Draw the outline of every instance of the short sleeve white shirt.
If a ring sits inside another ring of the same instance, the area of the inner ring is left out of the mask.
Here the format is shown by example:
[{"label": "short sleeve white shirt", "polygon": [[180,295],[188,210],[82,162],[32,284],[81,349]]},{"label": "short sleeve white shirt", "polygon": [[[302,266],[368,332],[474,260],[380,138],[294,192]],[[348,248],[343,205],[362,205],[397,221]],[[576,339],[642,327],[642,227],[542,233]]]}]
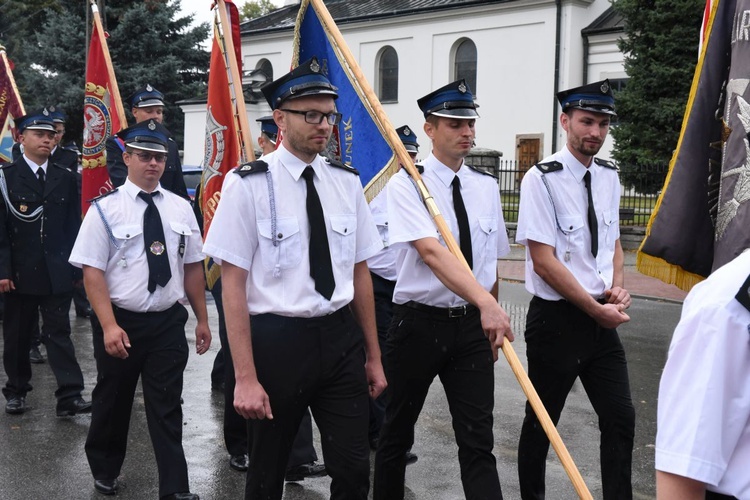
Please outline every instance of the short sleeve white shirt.
[{"label": "short sleeve white shirt", "polygon": [[[464,164],[456,173],[431,154],[424,161],[422,178],[456,240],[460,240],[453,202],[453,189],[451,184],[456,174],[460,179],[462,196],[466,209],[470,226],[473,258],[473,273],[479,283],[488,291],[493,287],[497,277],[497,259],[508,253],[510,248],[500,202],[500,195],[497,181],[493,177],[473,170]],[[401,304],[411,301],[438,307],[451,307],[466,305],[466,301],[446,288],[422,260],[412,242],[425,238],[435,238],[445,245],[414,184],[406,171],[402,169],[390,179],[387,187],[388,193],[389,235],[390,245],[397,251],[397,281],[394,293],[394,303]]]},{"label": "short sleeve white shirt", "polygon": [[390,247],[389,236],[389,225],[387,207],[387,189],[383,189],[370,203],[370,208],[384,247],[381,251],[367,261],[370,271],[387,280],[395,281],[397,276],[396,269],[396,251]]},{"label": "short sleeve white shirt", "polygon": [[318,293],[310,276],[309,253],[310,229],[306,206],[307,187],[302,174],[307,165],[287,150],[282,143],[277,150],[262,157],[268,165],[268,172],[253,173],[242,177],[232,172],[224,182],[219,204],[204,244],[204,252],[220,263],[225,261],[248,271],[247,293],[249,314],[271,313],[294,317],[316,317],[329,314],[347,305],[354,297],[353,278],[354,265],[375,255],[383,246],[365,198],[359,177],[341,168],[331,166],[321,155],[311,163],[314,171],[314,182],[323,209],[336,286],[330,302]]},{"label": "short sleeve white shirt", "polygon": [[695,286],[685,300],[680,321],[674,332],[659,388],[655,465],[656,469],[706,483],[709,490],[743,499],[750,499],[750,313],[735,297],[750,273],[750,252],[746,251],[731,262],[717,270],[706,280]]},{"label": "short sleeve white shirt", "polygon": [[[153,293],[148,292],[148,265],[143,233],[143,216],[148,204],[137,196],[142,190],[128,179],[117,191],[101,198],[90,207],[83,221],[68,262],[77,267],[90,266],[104,271],[111,300],[114,305],[133,312],[154,312],[166,310],[185,295],[184,284],[184,264],[202,261],[204,257],[201,252],[202,240],[192,209],[187,201],[160,186],[155,190],[160,193],[153,198],[160,215],[166,240],[165,244],[172,276],[165,287],[157,286]],[[184,242],[184,256],[179,253],[180,243]]]},{"label": "short sleeve white shirt", "polygon": [[[593,163],[587,168],[576,159],[566,147],[542,162],[558,161],[563,165],[562,170],[545,173],[535,166],[526,173],[521,183],[519,212],[516,242],[526,246],[525,287],[532,294],[547,300],[559,300],[564,298],[533,271],[533,265],[528,248],[528,241],[534,241],[554,247],[555,256],[576,278],[582,287],[594,298],[602,297],[605,291],[612,287],[614,268],[613,263],[615,244],[619,237],[619,206],[621,189],[617,170]],[[591,236],[588,224],[588,197],[583,178],[587,170],[591,172],[591,188],[598,225],[598,250],[596,259],[591,252]]]}]

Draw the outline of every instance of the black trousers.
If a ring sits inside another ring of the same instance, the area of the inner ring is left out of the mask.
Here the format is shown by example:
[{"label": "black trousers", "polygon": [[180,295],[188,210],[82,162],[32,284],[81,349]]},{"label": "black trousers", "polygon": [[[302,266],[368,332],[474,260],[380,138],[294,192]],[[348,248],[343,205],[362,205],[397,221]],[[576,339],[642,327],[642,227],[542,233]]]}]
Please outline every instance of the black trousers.
[{"label": "black trousers", "polygon": [[114,308],[115,317],[119,326],[128,334],[131,345],[126,359],[115,358],[106,353],[103,340],[103,331],[96,317],[92,317],[94,352],[98,370],[97,383],[92,395],[92,417],[85,449],[94,479],[113,479],[119,476],[126,452],[131,411],[138,380],[141,377],[147,422],[159,473],[159,492],[160,498],[173,493],[189,491],[187,466],[182,445],[182,411],[180,400],[183,384],[183,373],[188,357],[188,347],[184,329],[188,316],[186,309],[178,303],[163,312],[140,313]]},{"label": "black trousers", "polygon": [[30,389],[31,367],[29,360],[29,351],[31,344],[31,332],[38,328],[39,312],[41,312],[43,323],[41,338],[46,347],[49,363],[59,385],[55,393],[59,405],[81,396],[84,386],[83,376],[75,354],[75,348],[70,337],[71,333],[69,314],[72,294],[38,295],[7,293],[5,297],[5,307],[3,331],[4,341],[3,361],[8,380],[2,392],[8,398],[15,396],[25,396]]},{"label": "black trousers", "polygon": [[389,398],[375,462],[374,500],[395,500],[404,498],[405,454],[412,446],[414,439],[414,428],[433,379],[438,375],[443,385],[452,418],[465,497],[470,500],[502,498],[493,450],[494,364],[489,342],[482,331],[478,309],[471,307],[467,315],[457,318],[449,318],[446,311],[442,314],[417,310],[401,305],[394,305],[393,321],[388,336],[385,357],[386,374],[389,384]]},{"label": "black trousers", "polygon": [[[393,312],[393,304],[392,299],[395,286],[395,281],[391,281],[383,278],[376,274],[371,272],[375,303],[376,322],[380,349],[384,356],[386,345],[387,334],[392,320]],[[370,415],[369,436],[370,440],[377,439],[379,436],[385,416],[385,411],[387,394],[387,390],[376,399],[370,399]]]},{"label": "black trousers", "polygon": [[331,500],[366,500],[369,488],[369,450],[367,438],[368,416],[368,385],[365,373],[364,338],[356,325],[347,306],[328,316],[304,319],[267,314],[250,317],[254,357],[258,378],[269,397],[274,419],[248,420],[249,440],[252,444],[245,493],[245,499],[277,500],[282,497],[284,477],[291,449],[304,414],[309,406],[321,433],[322,449],[328,473],[331,477]]},{"label": "black trousers", "polygon": [[[616,330],[602,328],[590,317],[567,301],[548,301],[535,297],[531,301],[527,317],[525,336],[527,346],[528,374],[554,424],[558,422],[568,394],[575,380],[579,377],[598,417],[601,436],[600,457],[604,499],[632,499],[631,468],[635,421],[635,413],[631,398],[626,358],[624,350]],[[549,441],[528,402],[518,447],[518,469],[522,499],[543,499],[545,495],[545,470]]]},{"label": "black trousers", "polygon": [[[214,364],[214,371],[219,370],[220,375],[223,379],[225,387],[224,394],[224,411],[223,426],[225,446],[230,455],[237,455],[249,452],[248,439],[248,430],[246,422],[234,409],[234,391],[236,383],[230,347],[228,341],[223,309],[221,279],[218,279],[211,292],[216,305],[219,318],[219,337],[221,345]],[[312,423],[312,419],[308,408],[305,413],[302,420],[289,457],[288,468],[317,461],[318,457],[314,447]],[[212,370],[212,381],[215,374]]]}]

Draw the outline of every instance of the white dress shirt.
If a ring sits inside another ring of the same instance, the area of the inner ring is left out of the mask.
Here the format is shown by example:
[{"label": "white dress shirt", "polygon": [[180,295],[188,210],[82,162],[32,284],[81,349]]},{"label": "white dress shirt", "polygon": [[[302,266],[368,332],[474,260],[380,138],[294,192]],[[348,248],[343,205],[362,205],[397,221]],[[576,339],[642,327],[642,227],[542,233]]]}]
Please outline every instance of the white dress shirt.
[{"label": "white dress shirt", "polygon": [[[616,170],[598,165],[593,161],[588,169],[575,158],[566,147],[542,162],[559,161],[563,166],[563,170],[545,173],[535,166],[526,172],[521,184],[519,212],[516,241],[526,247],[525,287],[531,293],[545,300],[559,300],[564,298],[533,271],[533,265],[527,243],[533,241],[554,247],[555,256],[575,277],[584,289],[595,298],[603,297],[605,291],[613,287],[613,259],[616,240],[620,238],[619,221],[620,184]],[[587,219],[588,199],[583,178],[587,170],[591,172],[591,188],[598,225],[598,253],[595,259],[591,252],[591,236]],[[549,192],[545,185],[544,179],[549,187]]]},{"label": "white dress shirt", "polygon": [[[456,174],[460,179],[462,196],[467,212],[471,234],[473,261],[473,272],[478,282],[487,290],[491,290],[497,278],[497,259],[508,253],[510,248],[501,207],[498,183],[493,177],[475,171],[463,164],[457,174],[431,154],[425,159],[422,178],[428,190],[434,199],[451,232],[458,242],[459,231],[453,203],[453,189],[451,184]],[[451,307],[466,305],[466,301],[445,287],[424,262],[411,242],[430,237],[438,239],[441,244],[445,245],[414,184],[406,171],[402,169],[390,179],[387,188],[390,244],[397,252],[397,282],[394,293],[394,303],[401,304],[411,301],[438,307]]]},{"label": "white dress shirt", "polygon": [[746,500],[750,498],[750,313],[735,297],[742,286],[744,295],[749,291],[742,285],[750,273],[750,252],[747,251],[716,271],[706,280],[695,286],[685,300],[680,321],[674,333],[659,388],[655,465],[656,469],[706,483],[709,490]]},{"label": "white dress shirt", "polygon": [[272,217],[271,202],[268,178],[265,172],[254,173],[241,177],[233,172],[228,174],[223,185],[219,204],[204,244],[204,252],[219,263],[226,261],[249,272],[247,287],[248,308],[251,315],[270,313],[294,317],[316,317],[330,314],[350,303],[354,296],[353,279],[354,265],[375,255],[383,246],[366,201],[359,177],[341,168],[331,166],[321,155],[312,162],[314,182],[323,209],[336,286],[330,302],[317,292],[310,274],[309,257],[310,229],[306,206],[307,187],[301,174],[308,165],[289,152],[282,144],[277,150],[263,157],[271,176],[276,217]]},{"label": "white dress shirt", "polygon": [[367,263],[370,271],[387,280],[391,281],[395,281],[397,276],[396,265],[396,251],[390,247],[389,236],[389,227],[387,207],[387,189],[384,188],[369,204],[373,217],[382,241],[384,248],[374,256],[368,259]]},{"label": "white dress shirt", "polygon": [[[169,260],[172,276],[165,287],[157,286],[153,293],[148,292],[149,271],[143,233],[143,217],[148,203],[137,196],[142,190],[128,179],[113,193],[104,196],[89,207],[68,262],[77,267],[87,265],[104,271],[112,303],[121,308],[135,312],[156,312],[166,310],[185,295],[184,284],[184,264],[202,261],[204,257],[201,251],[202,239],[192,209],[186,200],[159,186],[154,190],[160,192],[153,199],[161,217],[166,241],[166,250]],[[184,256],[180,256],[179,247],[184,239]],[[106,225],[97,207],[97,204],[106,220]]]}]

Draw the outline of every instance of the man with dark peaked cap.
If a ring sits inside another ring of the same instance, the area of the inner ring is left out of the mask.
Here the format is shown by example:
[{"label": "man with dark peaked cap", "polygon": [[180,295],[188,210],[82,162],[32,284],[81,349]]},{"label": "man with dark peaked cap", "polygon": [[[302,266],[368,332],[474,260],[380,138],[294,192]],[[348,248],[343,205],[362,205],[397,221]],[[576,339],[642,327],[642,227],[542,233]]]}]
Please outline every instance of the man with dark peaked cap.
[{"label": "man with dark peaked cap", "polygon": [[5,293],[4,340],[4,365],[8,380],[2,391],[8,401],[5,409],[7,413],[18,414],[26,411],[25,398],[30,386],[31,373],[29,361],[30,337],[40,310],[43,322],[42,339],[46,347],[50,365],[58,383],[56,412],[58,416],[68,416],[90,411],[91,404],[82,399],[83,377],[75,355],[68,313],[70,307],[74,282],[81,279],[81,274],[67,262],[80,225],[80,211],[75,178],[71,172],[49,161],[55,135],[55,128],[48,109],[30,112],[16,121],[23,150],[22,156],[1,169],[3,202],[0,206],[0,293]]},{"label": "man with dark peaked cap", "polygon": [[97,384],[93,392],[92,420],[85,448],[97,492],[107,495],[115,494],[119,488],[118,478],[125,456],[133,400],[139,377],[142,382],[146,416],[159,473],[159,495],[162,500],[198,500],[198,495],[190,493],[186,461],[182,445],[182,410],[180,402],[183,384],[183,372],[188,359],[188,344],[184,332],[189,313],[179,300],[186,295],[197,319],[195,334],[197,354],[203,354],[209,349],[211,339],[205,300],[200,231],[189,203],[159,184],[168,153],[168,131],[154,119],[148,119],[118,133],[126,148],[122,156],[128,168],[128,178],[122,186],[92,201],[69,261],[83,269],[85,284],[95,312],[92,318],[94,353],[97,363]]},{"label": "man with dark peaked cap", "polygon": [[[230,455],[229,466],[238,471],[247,471],[249,458],[248,451],[253,445],[248,443],[247,427],[243,418],[238,415],[234,408],[234,392],[236,381],[226,331],[222,297],[222,282],[220,277],[211,289],[219,314],[219,337],[221,341],[221,347],[215,359],[211,375],[213,388],[219,383],[223,388],[225,404],[223,424],[225,445]],[[303,416],[289,456],[285,480],[289,482],[301,481],[307,478],[325,476],[326,472],[325,465],[317,463],[319,457],[314,447],[312,421],[309,409],[307,409]],[[276,149],[276,142],[278,135],[278,128],[271,115],[255,120],[262,124],[258,141],[262,154],[260,158]]]},{"label": "man with dark peaked cap", "polygon": [[[383,189],[370,203],[370,208],[385,248],[367,261],[373,283],[378,340],[382,352],[385,352],[387,335],[391,323],[393,306],[393,292],[395,287],[397,274],[397,252],[389,246],[389,239],[387,203],[387,190]],[[377,450],[379,436],[385,415],[385,408],[387,404],[387,389],[379,398],[370,400],[370,421],[369,434],[370,446],[372,450]],[[419,149],[416,133],[407,125],[395,129],[412,161],[416,160]],[[410,465],[416,462],[418,458],[413,452],[407,451],[406,465]]]},{"label": "man with dark peaked cap", "polygon": [[[632,300],[624,285],[624,254],[620,243],[619,222],[620,184],[615,164],[595,157],[605,140],[612,117],[616,116],[614,98],[608,80],[559,92],[557,96],[562,109],[560,122],[567,135],[566,146],[528,171],[522,180],[516,241],[526,246],[525,287],[533,296],[528,310],[525,334],[529,377],[554,424],[558,423],[568,392],[579,377],[599,419],[603,498],[606,499],[632,499],[631,468],[635,418],[630,392],[626,356],[615,327],[630,320],[625,312]],[[545,466],[550,442],[528,402],[518,447],[518,470],[522,499],[541,499],[545,497]]]},{"label": "man with dark peaked cap", "polygon": [[374,500],[396,500],[404,498],[406,453],[414,442],[414,427],[434,377],[440,377],[451,411],[465,498],[470,500],[502,498],[493,450],[494,362],[502,342],[513,340],[508,317],[497,300],[497,259],[510,251],[496,178],[463,162],[474,143],[477,106],[465,81],[459,80],[444,86],[416,101],[425,116],[424,131],[432,142],[432,152],[423,162],[422,178],[455,237],[474,275],[469,274],[444,244],[408,173],[402,168],[388,182],[389,243],[398,254],[393,314],[384,357],[389,386],[389,398],[375,462]]},{"label": "man with dark peaked cap", "polygon": [[260,134],[257,141],[263,155],[273,152],[276,148],[278,136],[278,127],[275,122],[272,115],[264,116],[256,120],[256,121],[260,123]]},{"label": "man with dark peaked cap", "polygon": [[[163,94],[147,83],[128,97],[126,101],[130,108],[136,123],[151,119],[161,124],[163,123],[164,98]],[[160,182],[161,186],[188,200],[189,198],[183,176],[178,146],[168,131],[168,153],[166,165]],[[127,176],[127,168],[121,156],[125,149],[124,143],[114,135],[106,140],[107,168],[113,186],[117,187],[123,184]]]},{"label": "man with dark peaked cap", "polygon": [[385,387],[374,316],[372,285],[366,261],[383,247],[365,199],[356,170],[321,156],[341,115],[335,109],[337,90],[323,74],[315,57],[262,89],[284,138],[278,148],[258,161],[240,166],[224,182],[221,199],[203,250],[221,264],[225,314],[236,378],[235,409],[249,421],[248,430],[252,444],[245,494],[245,499],[281,499],[288,458],[304,412],[310,407],[322,436],[322,449],[331,482],[331,499],[366,500],[369,491],[368,396],[377,397]]}]

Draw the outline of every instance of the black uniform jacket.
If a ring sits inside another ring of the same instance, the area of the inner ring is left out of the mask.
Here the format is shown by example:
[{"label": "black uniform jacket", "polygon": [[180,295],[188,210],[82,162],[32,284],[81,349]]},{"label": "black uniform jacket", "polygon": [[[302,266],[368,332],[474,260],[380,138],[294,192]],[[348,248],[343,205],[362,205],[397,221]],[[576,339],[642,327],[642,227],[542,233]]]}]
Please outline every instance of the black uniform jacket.
[{"label": "black uniform jacket", "polygon": [[[161,186],[189,201],[190,199],[188,195],[182,172],[182,167],[177,144],[171,137],[168,142],[168,153],[165,170],[160,180]],[[122,157],[123,149],[120,142],[114,137],[109,137],[106,142],[106,147],[107,167],[110,179],[114,187],[118,187],[125,183],[127,176],[127,168]]]},{"label": "black uniform jacket", "polygon": [[22,157],[1,169],[6,183],[8,200],[19,215],[30,215],[40,206],[44,207],[42,216],[32,222],[21,220],[9,210],[5,198],[0,201],[0,279],[12,279],[17,293],[37,295],[65,293],[73,290],[73,281],[81,278],[81,270],[69,265],[68,260],[80,226],[81,214],[75,177],[70,171],[51,162],[48,163],[44,192],[37,178]]}]

